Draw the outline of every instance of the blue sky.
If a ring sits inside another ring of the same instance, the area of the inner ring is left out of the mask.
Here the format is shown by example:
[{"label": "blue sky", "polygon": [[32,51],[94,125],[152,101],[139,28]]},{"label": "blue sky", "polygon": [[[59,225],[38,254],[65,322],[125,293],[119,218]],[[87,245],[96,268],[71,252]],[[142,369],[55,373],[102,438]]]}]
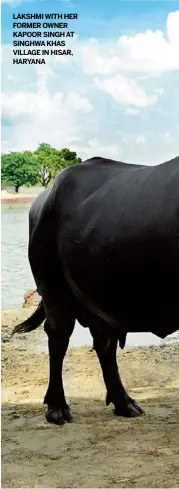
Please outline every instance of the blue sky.
[{"label": "blue sky", "polygon": [[20,13],[33,12],[37,13],[44,12],[76,12],[79,14],[78,29],[78,34],[86,38],[93,36],[99,38],[110,37],[114,37],[124,33],[128,34],[138,32],[138,30],[148,28],[154,29],[159,27],[163,30],[165,30],[167,16],[169,11],[174,11],[177,7],[177,1],[166,1],[160,2],[153,0],[149,1],[143,0],[137,2],[134,0],[113,0],[109,1],[101,0],[93,0],[65,1],[33,0],[29,1],[25,1],[2,0],[2,13],[3,19],[2,42],[11,42],[12,34],[12,13]]},{"label": "blue sky", "polygon": [[[56,147],[68,147],[77,151],[83,159],[99,155],[129,161],[153,164],[164,161],[179,154],[179,55],[179,18],[178,1],[143,1],[137,2],[128,0],[94,1],[74,0],[52,1],[40,0],[24,1],[2,0],[2,34],[3,54],[2,77],[2,148],[4,152],[12,150],[34,149],[41,142],[47,142]],[[78,13],[80,19],[69,22],[69,30],[76,30],[77,37],[68,41],[68,45],[73,51],[73,57],[54,56],[47,59],[47,65],[12,65],[12,17],[13,13]]]}]

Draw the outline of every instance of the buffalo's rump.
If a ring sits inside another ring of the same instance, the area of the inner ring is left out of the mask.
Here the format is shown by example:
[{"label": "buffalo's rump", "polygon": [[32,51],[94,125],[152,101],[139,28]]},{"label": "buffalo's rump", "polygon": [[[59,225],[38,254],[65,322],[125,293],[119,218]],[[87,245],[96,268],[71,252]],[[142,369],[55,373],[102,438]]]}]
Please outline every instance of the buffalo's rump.
[{"label": "buffalo's rump", "polygon": [[97,158],[78,166],[72,167],[65,172],[61,182],[61,176],[57,177],[53,194],[53,208],[56,215],[58,247],[66,279],[79,302],[98,315],[112,323],[119,323],[129,330],[140,331],[145,322],[145,329],[151,330],[151,320],[155,331],[162,322],[163,328],[178,329],[179,313],[178,307],[179,279],[179,158],[155,167],[131,165]]}]

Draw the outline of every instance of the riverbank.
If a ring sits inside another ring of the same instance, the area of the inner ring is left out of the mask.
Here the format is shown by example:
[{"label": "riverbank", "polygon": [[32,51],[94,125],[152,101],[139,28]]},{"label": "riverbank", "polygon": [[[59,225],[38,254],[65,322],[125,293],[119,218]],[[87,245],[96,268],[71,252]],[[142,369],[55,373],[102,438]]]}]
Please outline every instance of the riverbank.
[{"label": "riverbank", "polygon": [[2,372],[3,376],[2,409],[2,488],[39,487],[100,487],[179,487],[179,473],[178,460],[179,452],[177,435],[179,423],[179,357],[177,344],[155,347],[118,350],[118,357],[122,379],[129,393],[139,402],[146,412],[144,416],[134,419],[117,418],[113,415],[112,406],[105,407],[105,390],[96,354],[87,347],[69,349],[64,363],[64,381],[66,393],[74,415],[74,422],[60,427],[47,424],[44,415],[43,399],[48,383],[48,354],[37,346],[43,332],[43,328],[29,334],[14,338],[9,342],[9,336],[13,325],[27,316],[27,310],[6,312],[2,314],[2,332],[4,340],[2,347]]},{"label": "riverbank", "polygon": [[11,204],[22,203],[24,204],[34,202],[32,201],[36,198],[36,194],[24,193],[10,193],[5,190],[1,191],[1,203],[4,204]]}]

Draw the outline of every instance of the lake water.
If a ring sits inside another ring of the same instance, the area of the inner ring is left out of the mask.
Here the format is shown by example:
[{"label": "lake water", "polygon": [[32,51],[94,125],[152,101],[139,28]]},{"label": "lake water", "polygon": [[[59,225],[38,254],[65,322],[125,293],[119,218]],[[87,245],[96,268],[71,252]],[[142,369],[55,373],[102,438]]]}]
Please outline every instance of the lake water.
[{"label": "lake water", "polygon": [[[24,293],[29,289],[36,288],[27,258],[28,240],[28,219],[29,205],[14,204],[16,205],[2,205],[1,220],[2,224],[1,225],[2,234],[1,243],[1,269],[2,273],[1,278],[1,299],[2,309],[20,309],[24,300]],[[148,333],[137,333],[133,334],[128,334],[126,346],[160,345],[164,343],[164,341]],[[76,322],[76,326],[70,342],[71,346],[79,346],[87,344],[92,344],[92,340],[89,331],[81,326]],[[175,340],[179,340],[179,331],[175,334],[167,338],[167,342]]]}]

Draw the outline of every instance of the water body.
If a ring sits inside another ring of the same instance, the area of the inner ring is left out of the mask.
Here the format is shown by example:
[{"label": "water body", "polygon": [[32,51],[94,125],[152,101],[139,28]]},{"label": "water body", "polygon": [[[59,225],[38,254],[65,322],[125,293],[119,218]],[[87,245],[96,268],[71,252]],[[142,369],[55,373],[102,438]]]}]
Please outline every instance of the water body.
[{"label": "water body", "polygon": [[[21,309],[22,304],[24,300],[24,293],[29,289],[36,288],[30,268],[27,255],[28,245],[28,219],[29,205],[18,204],[12,205],[2,205],[1,222],[2,235],[1,248],[2,252],[1,265],[2,274],[1,279],[1,299],[2,309],[12,309],[17,310]],[[136,333],[134,334],[128,334],[126,346],[161,345],[164,341],[149,333]],[[92,341],[91,336],[88,330],[82,327],[76,321],[76,326],[70,342],[71,346],[91,345]],[[179,332],[166,338],[165,342],[179,341]]]}]

